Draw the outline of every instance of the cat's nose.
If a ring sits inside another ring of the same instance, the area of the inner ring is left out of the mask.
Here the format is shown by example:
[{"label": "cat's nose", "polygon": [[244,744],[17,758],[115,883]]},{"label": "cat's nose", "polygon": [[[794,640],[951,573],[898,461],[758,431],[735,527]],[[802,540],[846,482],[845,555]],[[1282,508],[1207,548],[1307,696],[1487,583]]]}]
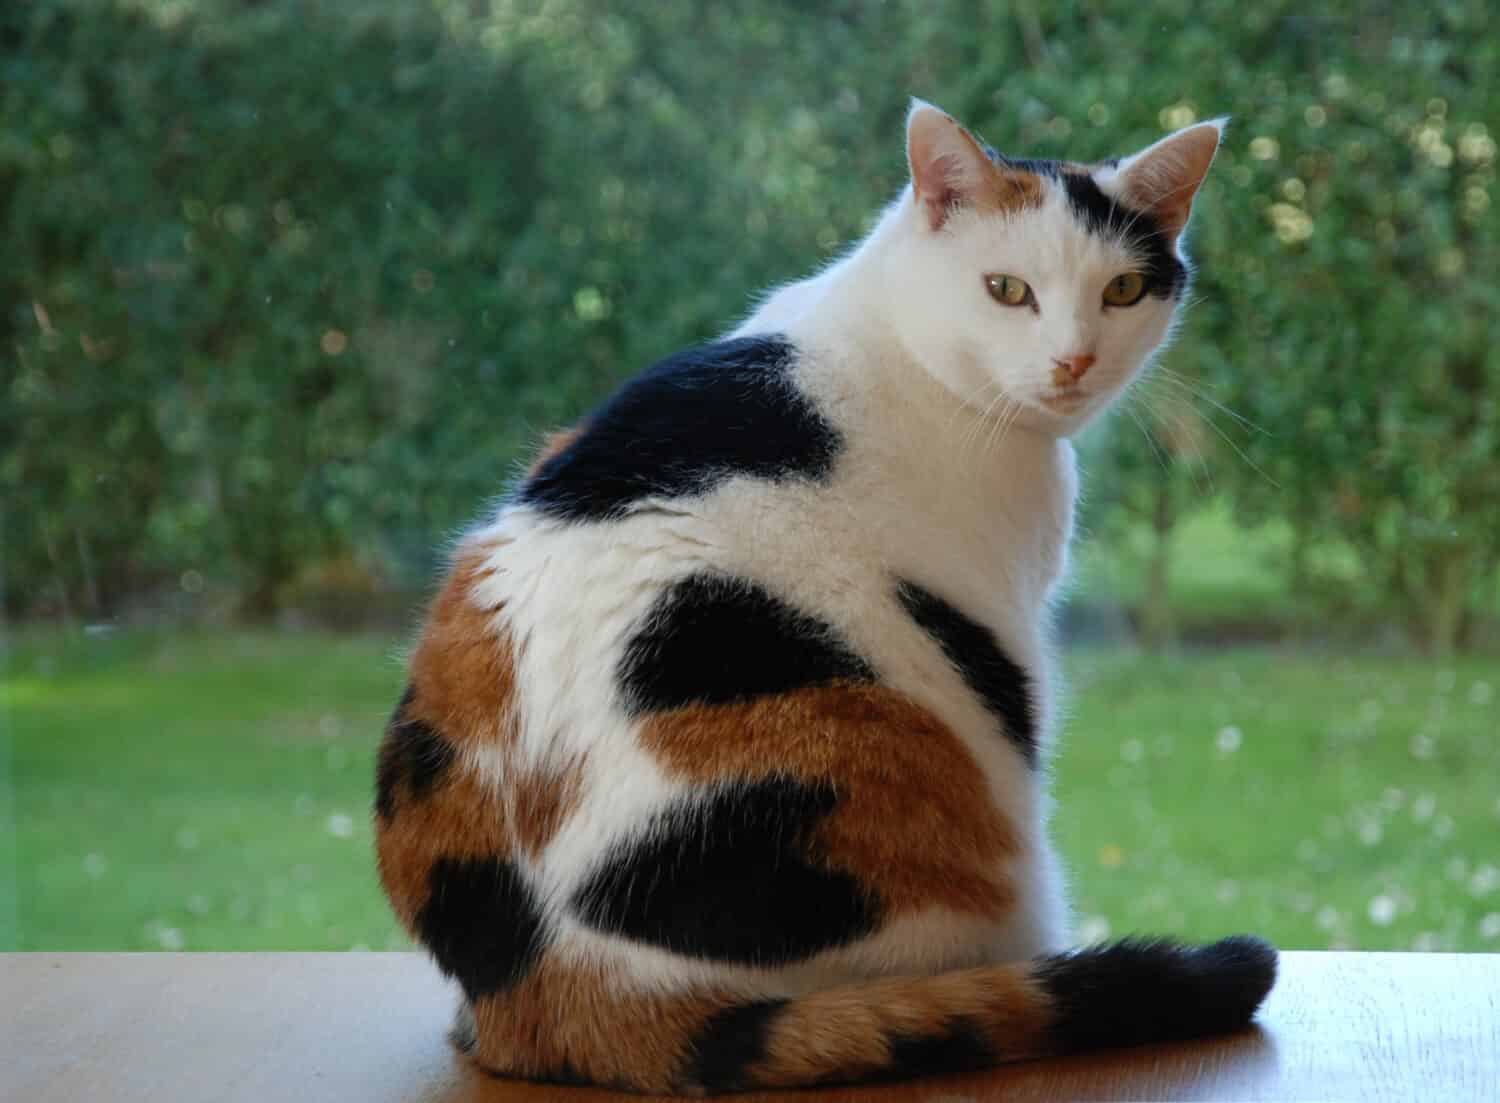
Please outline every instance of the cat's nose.
[{"label": "cat's nose", "polygon": [[1054,358],[1053,362],[1055,366],[1054,377],[1058,383],[1080,381],[1097,360],[1094,354],[1083,353],[1063,358]]}]

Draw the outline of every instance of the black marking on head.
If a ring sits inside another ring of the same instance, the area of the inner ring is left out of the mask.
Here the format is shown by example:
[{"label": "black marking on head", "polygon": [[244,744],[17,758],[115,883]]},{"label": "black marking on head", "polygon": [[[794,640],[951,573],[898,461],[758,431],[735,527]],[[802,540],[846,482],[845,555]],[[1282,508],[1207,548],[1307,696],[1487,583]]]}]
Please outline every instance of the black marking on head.
[{"label": "black marking on head", "polygon": [[435,861],[429,873],[429,897],[415,919],[416,931],[444,974],[457,979],[470,1001],[510,988],[528,973],[542,949],[542,918],[537,902],[515,866],[497,858],[473,859],[444,858]]},{"label": "black marking on head", "polygon": [[414,689],[409,684],[389,721],[378,754],[376,777],[376,810],[379,817],[388,823],[395,814],[396,792],[403,784],[412,800],[420,800],[442,781],[454,759],[454,750],[443,736],[426,722],[408,718],[406,713],[414,699]]},{"label": "black marking on head", "polygon": [[[1185,289],[1189,272],[1178,257],[1172,242],[1164,236],[1160,223],[1151,213],[1122,204],[1102,190],[1091,173],[1065,168],[1063,161],[1043,159],[1013,159],[996,154],[990,158],[1005,167],[1034,174],[1051,180],[1066,193],[1071,210],[1090,232],[1120,241],[1139,258],[1141,272],[1146,278],[1146,293],[1163,300],[1178,297]],[[1118,157],[1099,162],[1096,167],[1115,168],[1119,163]]]},{"label": "black marking on head", "polygon": [[997,154],[992,159],[996,164],[1006,168],[1031,174],[1050,179],[1057,179],[1062,173],[1062,163],[1056,160],[1025,158],[1012,158]]},{"label": "black marking on head", "polygon": [[1138,257],[1142,274],[1146,277],[1146,293],[1161,300],[1177,297],[1186,285],[1187,270],[1177,256],[1172,240],[1166,236],[1160,223],[1151,213],[1125,206],[1103,192],[1092,175],[1077,173],[1061,173],[1055,178],[1066,191],[1072,210],[1092,233],[1119,240]]},{"label": "black marking on head", "polygon": [[840,680],[871,682],[873,670],[840,639],[832,626],[799,611],[756,583],[733,576],[699,573],[682,578],[662,593],[626,645],[617,676],[628,706],[637,711],[666,710],[697,703],[714,705],[740,702]]},{"label": "black marking on head", "polygon": [[615,846],[575,894],[571,904],[583,921],[597,929],[663,947],[685,956],[757,966],[782,966],[871,933],[877,921],[877,903],[856,878],[818,861],[811,836],[818,822],[832,810],[837,799],[832,785],[771,778],[721,789],[697,801],[684,802],[659,814],[634,840]]},{"label": "black marking on head", "polygon": [[1256,938],[1240,935],[1197,948],[1167,940],[1128,940],[1044,959],[1035,967],[1034,976],[1054,1004],[1057,1017],[1053,1027],[1060,1048],[1068,1052],[1185,1039],[1233,1031],[1247,1026],[1274,983],[1277,969],[1276,949]]},{"label": "black marking on head", "polygon": [[1035,714],[1030,692],[1030,680],[1026,672],[1003,651],[993,632],[932,592],[912,582],[901,580],[898,586],[898,598],[910,617],[936,641],[970,688],[1002,723],[1006,736],[1013,742],[1028,764],[1034,765],[1037,755]]},{"label": "black marking on head", "polygon": [[545,462],[520,489],[519,500],[555,517],[572,521],[598,521],[624,517],[641,498],[700,495],[735,474],[767,479],[826,479],[843,444],[837,431],[789,379],[795,350],[784,338],[764,336],[721,341],[684,351],[661,361],[628,383],[586,422],[586,429],[562,451]]},{"label": "black marking on head", "polygon": [[999,1055],[981,1026],[970,1018],[961,1016],[945,1021],[940,1032],[935,1034],[893,1034],[888,1037],[891,1064],[887,1075],[893,1079],[907,1079],[946,1073],[986,1069],[997,1063]]},{"label": "black marking on head", "polygon": [[691,1082],[710,1093],[740,1091],[756,1086],[746,1070],[765,1057],[771,1024],[789,1001],[782,999],[771,999],[731,1005],[710,1018],[693,1040],[689,1077]]}]

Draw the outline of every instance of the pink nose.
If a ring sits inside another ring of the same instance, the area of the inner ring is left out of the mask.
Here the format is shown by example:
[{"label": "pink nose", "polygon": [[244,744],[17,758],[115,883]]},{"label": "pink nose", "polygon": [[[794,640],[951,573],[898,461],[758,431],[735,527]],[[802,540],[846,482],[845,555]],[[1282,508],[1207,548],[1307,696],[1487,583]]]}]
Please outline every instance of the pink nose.
[{"label": "pink nose", "polygon": [[1053,374],[1057,375],[1064,373],[1073,382],[1080,381],[1096,361],[1096,357],[1092,354],[1079,354],[1064,358],[1054,358],[1054,363],[1060,371]]}]

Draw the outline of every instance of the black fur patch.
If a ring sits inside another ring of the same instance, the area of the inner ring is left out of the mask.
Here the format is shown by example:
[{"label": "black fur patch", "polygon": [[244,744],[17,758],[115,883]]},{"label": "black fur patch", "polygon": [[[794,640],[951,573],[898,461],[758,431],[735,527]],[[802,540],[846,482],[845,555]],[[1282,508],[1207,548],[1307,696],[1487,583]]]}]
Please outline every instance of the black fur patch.
[{"label": "black fur patch", "polygon": [[903,579],[898,586],[899,599],[911,618],[935,640],[972,690],[1002,723],[1007,737],[1015,744],[1029,764],[1035,764],[1037,752],[1035,715],[1030,693],[1030,680],[1025,671],[1005,654],[992,631],[930,591]]},{"label": "black fur patch", "polygon": [[811,832],[837,802],[833,787],[774,778],[722,789],[702,799],[664,811],[633,840],[614,849],[576,893],[571,903],[583,921],[598,929],[662,947],[687,956],[750,965],[775,966],[797,961],[868,934],[877,923],[877,903],[853,876],[823,866],[812,851]]},{"label": "black fur patch", "polygon": [[735,474],[768,479],[794,478],[826,478],[842,445],[838,432],[788,380],[795,350],[783,338],[749,337],[698,346],[661,361],[628,383],[588,419],[584,433],[547,462],[520,488],[520,499],[553,516],[569,520],[604,520],[623,516],[643,497],[677,497],[702,493]]},{"label": "black fur patch", "polygon": [[714,1015],[694,1039],[690,1079],[711,1094],[743,1090],[756,1086],[747,1075],[748,1068],[765,1057],[770,1028],[774,1020],[789,1001],[773,999],[733,1005]]},{"label": "black fur patch", "polygon": [[457,979],[470,1001],[510,988],[527,974],[542,949],[542,920],[536,901],[514,866],[497,858],[473,860],[439,859],[429,873],[429,898],[415,919],[416,930],[443,973]]},{"label": "black fur patch", "polygon": [[396,790],[404,785],[412,799],[420,800],[442,781],[453,761],[454,749],[435,729],[423,721],[408,719],[405,714],[414,698],[414,690],[409,685],[390,719],[378,755],[376,778],[376,812],[382,820],[389,821],[395,816]]},{"label": "black fur patch", "polygon": [[[1119,203],[1104,193],[1091,175],[1064,170],[1060,162],[1054,160],[1005,158],[986,148],[987,155],[998,164],[1051,179],[1066,191],[1071,209],[1092,233],[1120,240],[1139,256],[1148,294],[1163,299],[1179,296],[1185,289],[1188,271],[1178,258],[1171,243],[1163,237],[1160,225],[1153,215]],[[1118,166],[1117,158],[1102,163],[1110,167]]]},{"label": "black fur patch", "polygon": [[1053,1029],[1063,1050],[1076,1051],[1185,1039],[1233,1031],[1246,1027],[1276,980],[1277,952],[1269,944],[1249,936],[1237,936],[1199,947],[1162,940],[1128,940],[1045,959],[1036,966],[1034,976],[1053,1001],[1058,1015]]},{"label": "black fur patch", "polygon": [[997,1062],[999,1056],[980,1025],[964,1016],[947,1021],[939,1034],[915,1035],[901,1034],[888,1037],[891,1059],[888,1077],[892,1079],[905,1079],[940,1074],[989,1068]]},{"label": "black fur patch", "polygon": [[625,648],[618,673],[619,683],[630,708],[639,711],[666,710],[693,704],[728,704],[841,680],[871,682],[875,676],[869,666],[843,643],[831,626],[788,605],[765,588],[742,578],[698,573],[682,579],[663,592]]},{"label": "black fur patch", "polygon": [[1153,215],[1120,204],[1103,192],[1092,176],[1074,173],[1061,173],[1059,179],[1067,191],[1071,208],[1093,233],[1123,241],[1140,259],[1142,272],[1146,278],[1146,293],[1160,299],[1176,297],[1184,288],[1187,272],[1175,253],[1172,243],[1163,235],[1161,225]]}]

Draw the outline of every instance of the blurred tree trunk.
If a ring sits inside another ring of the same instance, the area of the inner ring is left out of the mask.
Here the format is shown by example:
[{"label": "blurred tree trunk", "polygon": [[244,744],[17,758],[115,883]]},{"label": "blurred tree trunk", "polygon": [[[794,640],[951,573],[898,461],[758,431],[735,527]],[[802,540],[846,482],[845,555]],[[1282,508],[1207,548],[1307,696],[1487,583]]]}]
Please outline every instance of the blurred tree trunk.
[{"label": "blurred tree trunk", "polygon": [[1457,546],[1435,560],[1432,565],[1432,575],[1419,613],[1423,622],[1425,649],[1434,656],[1447,657],[1456,651],[1463,638],[1473,577],[1473,559],[1467,546]]},{"label": "blurred tree trunk", "polygon": [[1157,486],[1150,520],[1153,540],[1148,565],[1146,583],[1139,614],[1140,637],[1142,645],[1152,651],[1159,651],[1171,646],[1176,640],[1176,628],[1170,593],[1170,575],[1172,543],[1177,517],[1172,479],[1164,477]]}]

